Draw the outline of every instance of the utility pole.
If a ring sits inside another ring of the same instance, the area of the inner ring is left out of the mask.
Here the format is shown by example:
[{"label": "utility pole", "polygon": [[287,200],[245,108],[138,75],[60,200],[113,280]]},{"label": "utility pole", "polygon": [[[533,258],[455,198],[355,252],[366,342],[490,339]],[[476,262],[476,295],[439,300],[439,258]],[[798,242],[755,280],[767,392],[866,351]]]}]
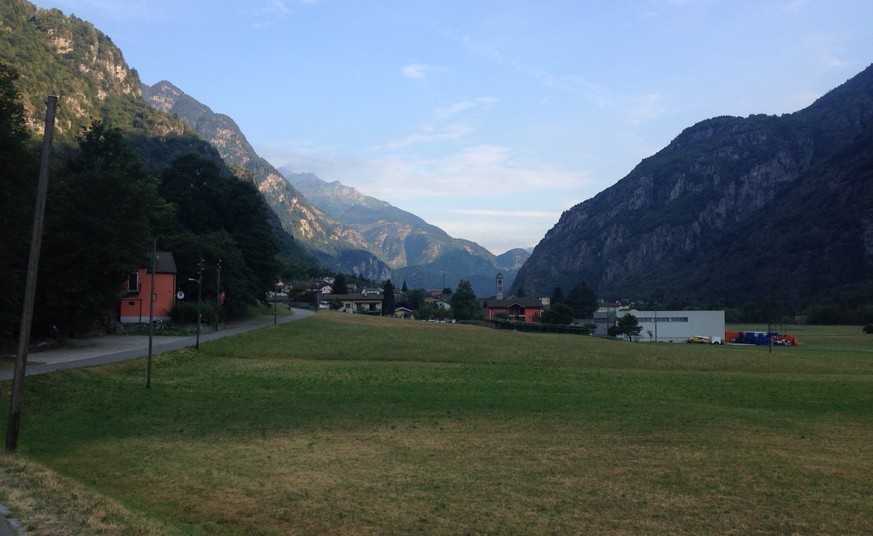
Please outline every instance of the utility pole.
[{"label": "utility pole", "polygon": [[152,381],[152,367],[153,345],[154,319],[154,303],[156,299],[155,284],[155,277],[157,257],[156,246],[156,239],[154,239],[151,260],[150,290],[149,295],[149,335],[148,348],[147,371],[147,379],[146,388],[150,390]]},{"label": "utility pole", "polygon": [[48,167],[54,128],[55,114],[58,100],[58,96],[49,96],[46,103],[47,107],[42,150],[29,258],[26,279],[17,353],[12,387],[5,448],[8,453],[13,453],[17,449],[20,430],[21,409],[29,341],[31,332],[36,285],[43,232],[48,185]]},{"label": "utility pole", "polygon": [[221,268],[221,259],[219,259],[217,263],[217,274],[216,297],[216,314],[214,327],[214,331],[217,332],[220,318],[221,296],[220,288]]},{"label": "utility pole", "polygon": [[198,320],[197,328],[195,349],[199,350],[202,319],[202,286],[203,268],[204,260],[201,256],[198,263],[198,309],[197,322]]}]

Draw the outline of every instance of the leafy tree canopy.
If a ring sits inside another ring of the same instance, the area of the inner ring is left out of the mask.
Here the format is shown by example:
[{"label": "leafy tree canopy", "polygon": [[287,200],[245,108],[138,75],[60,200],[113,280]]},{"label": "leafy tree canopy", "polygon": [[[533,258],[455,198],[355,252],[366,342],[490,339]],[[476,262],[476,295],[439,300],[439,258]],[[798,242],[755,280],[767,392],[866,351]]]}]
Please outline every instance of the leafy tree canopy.
[{"label": "leafy tree canopy", "polygon": [[39,292],[44,303],[52,305],[41,310],[41,320],[57,325],[63,334],[84,329],[96,319],[116,306],[119,282],[145,264],[151,241],[151,226],[157,219],[166,215],[169,209],[157,194],[157,182],[148,173],[135,153],[127,147],[120,131],[96,122],[80,139],[78,150],[57,173],[50,185],[40,272]]},{"label": "leafy tree canopy", "polygon": [[11,67],[0,62],[0,170],[3,182],[3,191],[0,197],[0,335],[12,334],[20,325],[21,307],[35,200],[36,180],[38,173],[38,154],[29,147],[30,140],[25,126],[24,111],[16,85],[19,74]]},{"label": "leafy tree canopy", "polygon": [[548,309],[545,309],[542,313],[540,322],[548,324],[568,325],[573,322],[573,311],[571,307],[564,303],[559,302],[557,303],[551,303]]},{"label": "leafy tree canopy", "polygon": [[641,333],[642,327],[639,325],[637,317],[632,314],[626,314],[618,319],[617,324],[609,328],[608,333],[611,336],[620,336],[625,337],[629,341]]},{"label": "leafy tree canopy", "polygon": [[566,303],[572,307],[575,318],[592,318],[598,306],[598,298],[595,292],[587,286],[586,281],[581,281],[572,288],[567,296]]}]

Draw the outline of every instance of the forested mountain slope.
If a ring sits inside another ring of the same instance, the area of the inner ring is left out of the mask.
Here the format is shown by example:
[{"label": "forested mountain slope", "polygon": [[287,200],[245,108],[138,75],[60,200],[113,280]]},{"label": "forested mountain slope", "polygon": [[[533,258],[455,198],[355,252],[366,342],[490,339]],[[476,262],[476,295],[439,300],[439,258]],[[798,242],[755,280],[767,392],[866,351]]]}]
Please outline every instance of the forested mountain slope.
[{"label": "forested mountain slope", "polygon": [[617,184],[565,212],[532,253],[513,285],[541,293],[555,286],[569,287],[583,279],[602,296],[635,298],[680,303],[719,303],[731,306],[762,302],[765,296],[777,296],[796,310],[813,303],[834,298],[848,288],[863,286],[870,269],[869,208],[869,145],[865,145],[873,112],[873,65],[800,112],[780,116],[720,117],[706,120],[686,129],[664,149],[644,160]]}]

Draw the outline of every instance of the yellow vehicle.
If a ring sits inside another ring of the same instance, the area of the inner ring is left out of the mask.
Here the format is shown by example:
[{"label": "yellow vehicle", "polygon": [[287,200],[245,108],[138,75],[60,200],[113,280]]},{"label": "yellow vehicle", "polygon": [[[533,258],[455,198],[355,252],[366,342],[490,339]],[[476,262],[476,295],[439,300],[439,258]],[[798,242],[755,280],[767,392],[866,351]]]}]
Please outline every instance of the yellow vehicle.
[{"label": "yellow vehicle", "polygon": [[695,335],[688,338],[687,343],[706,344],[724,344],[723,338],[719,337],[711,337]]}]

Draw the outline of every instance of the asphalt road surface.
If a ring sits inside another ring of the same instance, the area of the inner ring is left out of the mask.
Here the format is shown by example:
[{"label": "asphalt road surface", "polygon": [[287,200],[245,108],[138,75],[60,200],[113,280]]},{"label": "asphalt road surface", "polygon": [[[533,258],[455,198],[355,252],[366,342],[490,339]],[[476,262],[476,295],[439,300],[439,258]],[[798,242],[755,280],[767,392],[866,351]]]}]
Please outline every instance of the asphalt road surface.
[{"label": "asphalt road surface", "polygon": [[[29,353],[26,368],[27,376],[68,369],[101,365],[148,356],[148,335],[108,335],[82,339],[70,339],[64,346]],[[201,333],[200,338],[201,343],[234,335],[274,324],[274,318],[231,325],[217,332]],[[152,355],[195,346],[196,335],[184,336],[153,336]],[[302,309],[293,309],[293,315],[276,317],[279,323],[302,319],[314,315],[313,311]],[[12,379],[14,371],[13,366],[0,371],[0,381]]]}]

